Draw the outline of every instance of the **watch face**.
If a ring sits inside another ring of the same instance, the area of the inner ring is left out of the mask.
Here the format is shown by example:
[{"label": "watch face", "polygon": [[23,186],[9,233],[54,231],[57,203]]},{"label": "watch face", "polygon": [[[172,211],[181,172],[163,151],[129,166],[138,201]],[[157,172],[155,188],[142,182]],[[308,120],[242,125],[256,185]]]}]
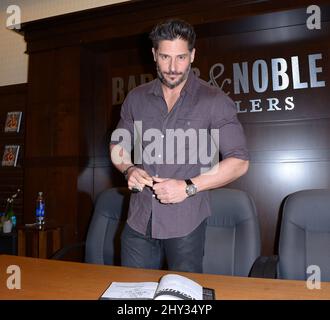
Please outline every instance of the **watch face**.
[{"label": "watch face", "polygon": [[197,187],[193,184],[189,185],[186,187],[186,192],[188,196],[192,196],[192,195],[196,194],[197,190]]}]

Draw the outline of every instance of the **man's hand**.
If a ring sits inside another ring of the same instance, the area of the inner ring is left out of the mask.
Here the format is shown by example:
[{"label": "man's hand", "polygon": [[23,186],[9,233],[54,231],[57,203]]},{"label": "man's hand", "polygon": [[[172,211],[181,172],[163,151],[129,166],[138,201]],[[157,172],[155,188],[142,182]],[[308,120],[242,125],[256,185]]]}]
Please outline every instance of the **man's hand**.
[{"label": "man's hand", "polygon": [[182,202],[184,200],[188,197],[185,191],[186,186],[186,182],[184,180],[180,180],[165,178],[160,178],[152,176],[153,182],[157,182],[153,185],[153,189],[155,194],[160,202],[165,204]]},{"label": "man's hand", "polygon": [[127,177],[128,187],[131,191],[134,187],[142,191],[143,189],[146,185],[152,187],[153,185],[153,180],[151,176],[144,170],[137,167],[133,167],[132,169],[129,169]]}]

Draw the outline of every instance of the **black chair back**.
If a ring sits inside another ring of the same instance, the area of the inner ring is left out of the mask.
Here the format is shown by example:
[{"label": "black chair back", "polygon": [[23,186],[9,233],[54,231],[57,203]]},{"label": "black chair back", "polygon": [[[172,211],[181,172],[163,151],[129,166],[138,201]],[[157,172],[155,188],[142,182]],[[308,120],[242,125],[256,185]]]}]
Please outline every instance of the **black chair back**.
[{"label": "black chair back", "polygon": [[92,219],[89,227],[86,241],[85,256],[85,262],[89,263],[113,265],[120,265],[120,235],[123,227],[124,227],[127,217],[130,194],[129,190],[123,187],[121,188],[114,188],[108,189],[102,192],[97,199]]},{"label": "black chair back", "polygon": [[311,189],[297,192],[290,195],[286,198],[283,208],[283,218],[281,225],[279,244],[279,254],[278,277],[284,279],[289,279],[306,280],[310,274],[307,269],[311,265],[320,268],[322,281],[330,281],[330,189]]},{"label": "black chair back", "polygon": [[260,254],[260,232],[256,209],[253,199],[246,193],[242,191],[233,189],[219,188],[210,191],[210,200],[212,215],[208,219],[206,234],[205,250],[203,262],[203,272],[206,273],[230,275],[243,276],[248,276],[252,266],[255,261]]}]

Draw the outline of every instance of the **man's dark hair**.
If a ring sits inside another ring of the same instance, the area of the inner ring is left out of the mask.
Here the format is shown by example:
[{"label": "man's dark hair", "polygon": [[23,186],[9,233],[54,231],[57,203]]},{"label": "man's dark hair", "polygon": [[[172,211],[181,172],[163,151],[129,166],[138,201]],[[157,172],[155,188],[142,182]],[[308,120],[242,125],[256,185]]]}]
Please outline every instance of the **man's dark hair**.
[{"label": "man's dark hair", "polygon": [[188,45],[189,51],[192,51],[195,45],[196,34],[192,26],[188,23],[182,20],[178,19],[170,19],[156,25],[151,32],[149,36],[153,44],[154,49],[157,50],[159,45],[159,42],[163,40],[169,40],[171,41],[177,39],[181,39],[187,41]]}]

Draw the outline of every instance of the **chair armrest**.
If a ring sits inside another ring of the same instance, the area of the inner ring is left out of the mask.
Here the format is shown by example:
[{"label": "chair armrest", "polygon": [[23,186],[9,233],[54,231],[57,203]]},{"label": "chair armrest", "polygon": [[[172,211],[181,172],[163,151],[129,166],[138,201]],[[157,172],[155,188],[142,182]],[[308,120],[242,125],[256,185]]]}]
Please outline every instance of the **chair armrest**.
[{"label": "chair armrest", "polygon": [[72,252],[77,249],[81,249],[85,247],[85,242],[78,242],[80,243],[76,243],[70,244],[60,249],[53,254],[50,258],[51,259],[58,260],[62,260],[68,253]]},{"label": "chair armrest", "polygon": [[262,278],[273,278],[273,279],[277,278],[277,267],[278,261],[279,259],[277,255],[272,255],[274,256],[261,256],[257,258],[252,267],[250,273],[249,277]]}]

